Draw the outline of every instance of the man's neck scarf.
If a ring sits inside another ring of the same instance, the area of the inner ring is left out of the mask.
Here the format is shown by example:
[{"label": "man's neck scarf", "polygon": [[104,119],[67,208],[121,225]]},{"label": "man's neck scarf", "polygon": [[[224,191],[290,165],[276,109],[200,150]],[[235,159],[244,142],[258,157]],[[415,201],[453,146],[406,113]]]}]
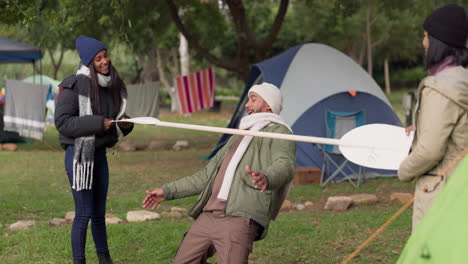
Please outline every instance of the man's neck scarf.
[{"label": "man's neck scarf", "polygon": [[[217,198],[221,200],[227,200],[231,186],[233,178],[240,161],[244,155],[254,136],[244,136],[236,150],[226,170],[221,188]],[[255,113],[242,118],[240,122],[239,129],[254,131],[259,131],[265,127],[273,123],[285,125],[291,132],[291,129],[283,120],[279,115],[272,113]]]}]

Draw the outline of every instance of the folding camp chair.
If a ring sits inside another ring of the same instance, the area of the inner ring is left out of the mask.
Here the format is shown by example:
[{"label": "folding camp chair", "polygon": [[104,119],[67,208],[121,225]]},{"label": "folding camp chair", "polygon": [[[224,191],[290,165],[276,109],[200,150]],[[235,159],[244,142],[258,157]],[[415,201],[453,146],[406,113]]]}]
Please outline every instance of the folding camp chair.
[{"label": "folding camp chair", "polygon": [[[351,166],[351,164],[342,154],[337,145],[324,145],[318,147],[321,149],[323,156],[323,160],[321,174],[321,187],[326,186],[330,181],[339,182],[346,180],[356,187],[360,185],[363,175],[363,167],[358,165]],[[343,112],[327,111],[326,116],[327,137],[330,138],[339,139],[350,130],[354,128],[365,124],[365,116],[363,111],[351,112]]]}]

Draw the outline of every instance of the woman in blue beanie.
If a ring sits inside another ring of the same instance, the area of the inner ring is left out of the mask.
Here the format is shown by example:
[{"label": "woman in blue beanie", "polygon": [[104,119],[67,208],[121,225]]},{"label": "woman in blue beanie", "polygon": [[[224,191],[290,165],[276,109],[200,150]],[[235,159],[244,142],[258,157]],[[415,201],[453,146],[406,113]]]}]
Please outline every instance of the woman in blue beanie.
[{"label": "woman in blue beanie", "polygon": [[106,155],[106,149],[114,146],[120,138],[130,133],[133,128],[131,123],[119,122],[117,126],[111,121],[128,118],[125,114],[127,92],[125,84],[113,66],[107,52],[107,48],[98,40],[84,36],[79,36],[76,40],[76,45],[81,61],[80,67],[76,73],[66,78],[59,86],[63,89],[58,98],[55,115],[55,125],[60,134],[59,137],[61,145],[65,151],[65,168],[68,176],[75,205],[75,215],[71,232],[71,240],[74,263],[86,263],[85,248],[88,223],[91,219],[91,229],[98,258],[100,264],[112,263],[108,249],[105,219],[106,203],[109,180],[109,170]]},{"label": "woman in blue beanie", "polygon": [[415,198],[413,212],[413,232],[416,227],[450,176],[453,170],[444,173],[446,167],[468,146],[468,51],[467,47],[468,27],[468,20],[464,8],[454,4],[448,4],[436,10],[427,17],[423,25],[424,31],[424,36],[422,44],[425,50],[426,68],[429,76],[422,80],[418,89],[418,104],[416,108],[414,122],[415,135],[411,153],[401,164],[397,174],[401,181],[416,181]]}]

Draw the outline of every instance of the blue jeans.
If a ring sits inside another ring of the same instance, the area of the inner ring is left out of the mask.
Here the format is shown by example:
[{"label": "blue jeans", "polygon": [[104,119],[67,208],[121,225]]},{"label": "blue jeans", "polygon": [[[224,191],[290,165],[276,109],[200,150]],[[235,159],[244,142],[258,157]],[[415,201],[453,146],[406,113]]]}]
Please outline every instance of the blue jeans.
[{"label": "blue jeans", "polygon": [[[106,203],[109,180],[109,172],[107,158],[105,149],[100,149],[95,152],[92,190],[85,190],[77,191],[71,188],[75,206],[75,216],[72,227],[71,234],[71,240],[73,256],[73,260],[85,260],[85,248],[88,223],[91,219],[91,230],[97,254],[105,254],[109,252],[108,247],[105,220]],[[66,150],[65,159],[65,167],[71,187],[73,175],[73,166],[74,146],[68,146]]]}]

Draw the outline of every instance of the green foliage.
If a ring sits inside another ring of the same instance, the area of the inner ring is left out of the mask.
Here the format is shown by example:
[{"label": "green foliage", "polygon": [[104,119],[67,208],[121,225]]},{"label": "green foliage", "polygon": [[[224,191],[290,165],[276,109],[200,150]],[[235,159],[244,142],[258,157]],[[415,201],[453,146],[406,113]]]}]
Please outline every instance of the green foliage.
[{"label": "green foliage", "polygon": [[[311,10],[315,9],[309,5],[314,4],[314,1],[295,1],[289,8],[284,21],[283,25],[273,46],[273,53],[276,54],[284,51],[286,47],[291,47],[302,43],[313,42],[313,37],[316,34],[317,28],[321,26],[323,19],[311,15]],[[315,22],[313,27],[310,26],[313,20]],[[329,3],[333,1],[323,1]],[[297,30],[300,28],[304,30]]]},{"label": "green foliage", "polygon": [[[290,45],[308,42],[325,43],[342,51],[347,54],[356,53],[358,48],[365,44],[364,36],[366,23],[367,0],[352,1],[330,0],[300,0],[294,2],[289,12],[279,38],[277,45],[286,44]],[[415,43],[414,27],[421,25],[422,14],[409,8],[409,4],[404,1],[370,1],[372,5],[371,10],[372,34],[373,42],[380,42],[377,50],[386,56],[394,55],[395,59],[405,59],[414,60],[418,54],[414,47],[420,48]],[[380,62],[384,60],[376,60]]]},{"label": "green foliage", "polygon": [[217,87],[215,93],[216,91],[216,95],[225,96],[235,96],[240,97],[242,94],[243,90],[238,89],[226,88],[221,87]]},{"label": "green foliage", "polygon": [[[172,20],[166,1],[142,0],[136,2],[131,0],[49,0],[1,0],[0,5],[0,34],[40,47],[44,54],[43,64],[46,74],[53,75],[52,60],[46,58],[49,51],[53,54],[56,64],[62,48],[66,51],[74,50],[74,39],[81,34],[92,36],[104,42],[112,50],[119,50],[111,55],[118,68],[129,81],[139,81],[141,75],[150,72],[153,78],[157,78],[154,52],[157,47],[165,57],[173,56],[179,43],[178,31]],[[278,36],[271,49],[265,52],[267,57],[275,55],[295,45],[310,42],[318,42],[327,44],[355,58],[365,43],[363,35],[365,31],[366,11],[371,2],[372,38],[375,45],[373,52],[375,68],[381,68],[384,59],[415,64],[422,55],[421,41],[423,32],[422,25],[424,18],[437,7],[450,2],[455,2],[463,6],[468,6],[468,0],[438,0],[428,1],[420,0],[406,1],[402,0],[388,1],[366,0],[296,0],[290,1],[286,16]],[[183,22],[204,49],[209,51],[223,61],[231,61],[239,56],[239,44],[249,45],[236,30],[236,25],[225,1],[206,1],[176,0],[176,4]],[[249,26],[254,34],[255,39],[260,40],[266,37],[278,11],[278,1],[243,1]],[[195,53],[191,46],[191,67],[196,70],[214,65]],[[75,70],[69,64],[77,64],[75,58],[67,56],[60,66],[57,80]],[[256,61],[254,48],[247,47],[246,61],[233,61],[248,69],[251,65],[245,65]],[[221,87],[238,87],[235,79],[240,80],[236,72],[222,73],[222,78],[230,81],[229,86],[222,82]],[[165,69],[171,80],[173,71],[169,69],[178,68],[174,60],[165,62]],[[3,75],[20,71],[16,68],[2,73]],[[400,75],[393,76],[392,80],[399,81]],[[407,77],[402,75],[404,83]]]},{"label": "green foliage", "polygon": [[[92,16],[98,14],[106,15],[108,1],[100,1],[84,0],[80,1],[68,0],[42,1],[38,0],[21,1],[11,0],[6,0],[10,3],[6,11],[12,14],[23,15],[26,22],[17,24],[20,26],[16,31],[17,35],[20,39],[28,39],[34,44],[42,48],[55,48],[62,45],[66,48],[74,48],[74,39],[80,34],[95,36],[99,35],[104,36],[108,35],[103,33],[110,28],[107,24],[99,24],[102,19],[100,16]],[[26,25],[27,31],[23,30]]]},{"label": "green foliage", "polygon": [[[178,41],[178,33],[174,25],[172,25],[167,8],[163,1],[142,0],[135,4],[135,1],[123,0],[111,0],[111,4],[112,14],[107,15],[106,19],[112,22],[116,27],[112,31],[125,40],[128,46],[132,48],[133,52],[138,55],[145,54],[152,47],[157,46],[163,48],[173,47]],[[150,12],[147,10],[153,10]]]},{"label": "green foliage", "polygon": [[226,13],[223,13],[224,10],[220,9],[215,1],[180,1],[179,11],[186,26],[186,27],[190,29],[191,33],[199,39],[202,46],[209,50],[217,48],[223,49],[227,46],[232,49],[236,45],[225,45],[230,43],[231,40],[235,40],[235,35],[233,31],[233,26],[229,19],[230,19]]},{"label": "green foliage", "polygon": [[2,0],[0,3],[0,21],[1,23],[13,25],[14,24],[21,24],[22,26],[29,27],[39,16],[38,12],[44,5],[44,1],[38,0],[25,0],[21,1],[17,0]]},{"label": "green foliage", "polygon": [[425,77],[427,76],[427,71],[421,66],[417,67],[416,67],[404,70],[397,71],[393,73],[392,78],[396,80],[401,83],[419,82],[421,80]]},{"label": "green foliage", "polygon": [[[421,66],[414,66],[416,67],[411,67],[393,70],[390,74],[391,85],[392,89],[396,89],[397,90],[401,88],[408,87],[412,87],[416,88],[418,84],[423,78],[427,76],[427,71]],[[382,72],[379,72],[379,74],[374,74],[374,78],[379,85],[384,86],[384,76]]]}]

